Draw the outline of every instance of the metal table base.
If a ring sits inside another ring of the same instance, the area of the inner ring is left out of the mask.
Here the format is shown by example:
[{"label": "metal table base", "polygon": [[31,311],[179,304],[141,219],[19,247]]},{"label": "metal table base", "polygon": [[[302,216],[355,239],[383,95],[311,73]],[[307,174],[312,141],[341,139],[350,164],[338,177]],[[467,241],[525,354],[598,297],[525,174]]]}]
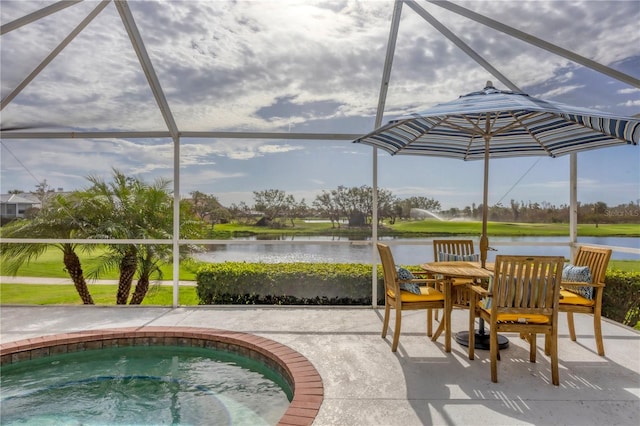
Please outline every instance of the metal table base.
[{"label": "metal table base", "polygon": [[[490,335],[486,333],[482,330],[475,330],[475,338],[474,345],[475,349],[490,350]],[[463,331],[456,333],[455,337],[455,341],[464,346],[469,347],[469,335],[468,331]],[[509,340],[504,336],[498,334],[498,349],[506,349],[509,345]]]},{"label": "metal table base", "polygon": [[[479,318],[479,329],[475,331],[474,349],[490,350],[490,334],[487,334],[485,330],[485,322],[483,318]],[[469,333],[466,331],[456,333],[455,340],[460,344],[467,347],[469,346]],[[505,337],[499,334],[498,335],[498,349],[506,349],[509,345],[509,340]]]}]

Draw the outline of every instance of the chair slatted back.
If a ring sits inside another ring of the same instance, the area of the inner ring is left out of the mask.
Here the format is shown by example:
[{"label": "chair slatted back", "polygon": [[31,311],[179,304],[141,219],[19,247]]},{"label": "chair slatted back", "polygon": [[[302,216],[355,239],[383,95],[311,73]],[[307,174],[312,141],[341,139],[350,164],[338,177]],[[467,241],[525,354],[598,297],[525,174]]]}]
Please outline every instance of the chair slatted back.
[{"label": "chair slatted back", "polygon": [[439,261],[439,253],[444,253],[458,255],[469,255],[474,254],[474,247],[473,240],[456,240],[448,239],[446,240],[433,240],[434,257],[434,261]]},{"label": "chair slatted back", "polygon": [[593,283],[604,283],[606,271],[612,253],[612,249],[607,249],[588,246],[580,246],[578,250],[574,264],[577,266],[589,266]]},{"label": "chair slatted back", "polygon": [[511,256],[497,255],[495,265],[494,276],[491,290],[492,296],[491,309],[498,311],[495,313],[516,314],[536,314],[557,317],[557,309],[560,285],[564,260],[563,256]]},{"label": "chair slatted back", "polygon": [[383,269],[385,291],[391,290],[395,295],[400,294],[399,282],[397,277],[397,273],[393,256],[390,248],[388,245],[381,243],[377,243],[377,246]]}]

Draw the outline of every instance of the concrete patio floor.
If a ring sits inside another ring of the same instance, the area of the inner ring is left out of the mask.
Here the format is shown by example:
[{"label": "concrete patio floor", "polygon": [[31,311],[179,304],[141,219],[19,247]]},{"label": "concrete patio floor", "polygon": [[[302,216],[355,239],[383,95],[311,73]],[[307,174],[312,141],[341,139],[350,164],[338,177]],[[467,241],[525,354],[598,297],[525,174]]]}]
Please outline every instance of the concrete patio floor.
[{"label": "concrete patio floor", "polygon": [[[544,355],[542,336],[538,340],[537,364],[528,361],[528,345],[516,335],[508,334],[510,345],[502,354],[498,367],[498,384],[490,382],[489,351],[476,350],[476,360],[469,362],[465,348],[453,340],[451,353],[444,353],[443,335],[436,343],[427,338],[424,311],[404,312],[398,353],[392,353],[390,347],[391,332],[385,340],[380,337],[383,309],[350,308],[202,307],[170,307],[2,306],[0,310],[0,343],[59,333],[108,328],[153,326],[208,327],[251,333],[277,341],[301,353],[313,363],[323,379],[324,401],[313,425],[516,425],[637,425],[640,417],[640,333],[605,319],[603,323],[606,357],[596,355],[591,316],[576,315],[577,344],[569,340],[565,315],[561,314],[559,340],[560,386],[551,386],[549,358]],[[465,330],[468,311],[455,310],[453,314],[453,331]]]}]

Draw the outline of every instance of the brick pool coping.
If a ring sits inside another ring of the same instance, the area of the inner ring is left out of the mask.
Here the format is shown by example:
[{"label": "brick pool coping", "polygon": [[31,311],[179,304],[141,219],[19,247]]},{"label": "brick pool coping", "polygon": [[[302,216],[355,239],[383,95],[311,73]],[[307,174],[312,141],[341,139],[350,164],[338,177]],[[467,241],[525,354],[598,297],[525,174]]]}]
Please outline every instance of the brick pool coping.
[{"label": "brick pool coping", "polygon": [[312,363],[304,356],[287,346],[270,339],[246,333],[207,328],[181,327],[158,327],[151,326],[83,331],[38,337],[0,344],[0,365],[64,353],[109,347],[165,345],[191,346],[227,350],[262,361],[279,372],[289,384],[293,392],[293,398],[287,410],[279,421],[278,425],[311,425],[317,415],[324,398],[324,391],[322,379]]}]

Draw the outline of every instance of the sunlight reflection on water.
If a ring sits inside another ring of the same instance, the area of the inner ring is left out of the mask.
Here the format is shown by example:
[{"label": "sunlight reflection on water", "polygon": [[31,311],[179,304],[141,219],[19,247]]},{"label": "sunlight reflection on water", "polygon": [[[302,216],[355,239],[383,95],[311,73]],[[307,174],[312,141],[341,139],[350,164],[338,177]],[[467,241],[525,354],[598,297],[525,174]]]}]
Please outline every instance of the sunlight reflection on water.
[{"label": "sunlight reflection on water", "polygon": [[[252,244],[232,245],[223,244],[210,247],[210,251],[193,255],[199,260],[209,262],[239,261],[273,263],[294,263],[298,262],[319,263],[372,263],[372,251],[368,245],[335,244],[326,244],[325,241],[334,241],[339,239],[332,237],[288,237],[292,241],[309,241],[309,244],[289,244],[280,242],[276,244]],[[565,246],[501,246],[496,243],[505,242],[563,242],[562,237],[490,237],[490,244],[494,245],[497,250],[488,252],[488,260],[492,262],[497,254],[557,255],[569,257],[569,248]],[[410,265],[433,261],[433,248],[428,240],[424,244],[412,245],[394,245],[394,256],[397,263]],[[608,237],[607,238],[591,237],[589,238],[579,238],[579,242],[587,244],[604,244],[614,246],[640,248],[640,238]],[[614,251],[611,259],[624,260],[640,260],[640,255]],[[246,237],[238,240],[257,240],[254,238]],[[313,241],[322,241],[322,244],[314,244]]]}]

